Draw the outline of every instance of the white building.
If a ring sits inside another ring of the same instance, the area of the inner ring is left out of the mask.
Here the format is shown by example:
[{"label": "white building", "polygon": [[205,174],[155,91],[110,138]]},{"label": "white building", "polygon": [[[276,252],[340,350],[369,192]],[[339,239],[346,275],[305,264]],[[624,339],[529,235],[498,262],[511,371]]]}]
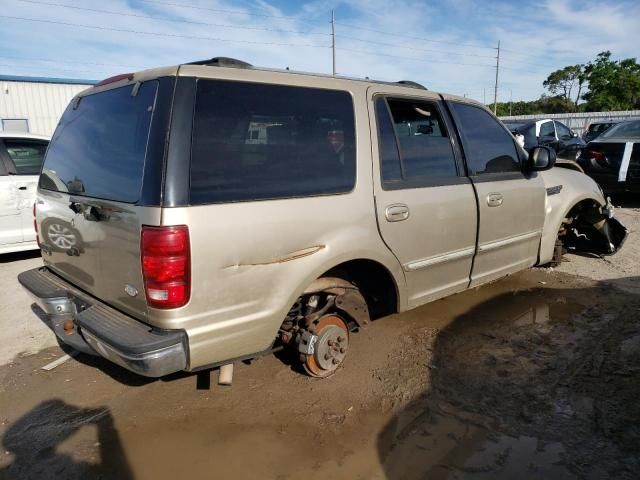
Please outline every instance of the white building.
[{"label": "white building", "polygon": [[87,80],[51,78],[8,76],[0,75],[0,131],[13,132],[30,132],[49,136],[53,133],[61,115],[74,95],[96,83],[95,81]]}]

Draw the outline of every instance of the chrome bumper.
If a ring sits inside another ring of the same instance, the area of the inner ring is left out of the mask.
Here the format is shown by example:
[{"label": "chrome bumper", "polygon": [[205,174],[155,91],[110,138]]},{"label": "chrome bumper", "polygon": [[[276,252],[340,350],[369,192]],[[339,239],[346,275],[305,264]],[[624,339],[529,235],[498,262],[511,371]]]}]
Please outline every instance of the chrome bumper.
[{"label": "chrome bumper", "polygon": [[155,329],[120,312],[81,291],[43,267],[21,273],[18,277],[19,282],[28,292],[42,312],[40,316],[45,320],[61,342],[85,353],[101,356],[135,373],[149,377],[159,377],[186,369],[187,365],[187,338],[185,332],[178,330],[163,330]]}]

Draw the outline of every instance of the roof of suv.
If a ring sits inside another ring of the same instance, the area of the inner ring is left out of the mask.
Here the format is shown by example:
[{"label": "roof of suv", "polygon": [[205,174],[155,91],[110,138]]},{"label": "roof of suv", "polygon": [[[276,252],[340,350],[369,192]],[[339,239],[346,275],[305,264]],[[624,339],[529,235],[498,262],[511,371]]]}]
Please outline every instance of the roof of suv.
[{"label": "roof of suv", "polygon": [[[172,66],[161,67],[128,74],[119,75],[99,82],[95,87],[81,92],[80,96],[98,89],[102,90],[107,85],[124,80],[131,82],[135,80],[140,81],[166,76],[172,76],[179,75],[183,72],[192,72],[197,71],[210,72],[209,68],[218,68],[222,71],[241,70],[246,70],[258,72],[269,72],[279,74],[298,75],[322,78],[330,81],[335,80],[350,81],[378,85],[385,85],[402,88],[412,92],[421,91],[428,91],[435,94],[444,93],[430,90],[415,81],[403,80],[396,82],[391,82],[337,75],[281,69],[256,67],[240,60],[224,57],[215,57],[209,60],[190,62]],[[484,104],[466,97],[446,94],[447,98],[458,100],[479,105],[486,108]]]}]

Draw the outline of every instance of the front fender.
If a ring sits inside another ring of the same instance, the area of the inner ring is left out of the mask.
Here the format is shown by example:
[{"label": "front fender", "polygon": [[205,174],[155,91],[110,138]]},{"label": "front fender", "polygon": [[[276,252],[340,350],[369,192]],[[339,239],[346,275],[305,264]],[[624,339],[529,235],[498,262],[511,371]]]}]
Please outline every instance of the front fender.
[{"label": "front fender", "polygon": [[617,229],[624,228],[624,234],[616,234],[614,249],[619,249],[626,234],[626,229],[619,222],[610,220],[609,215],[613,215],[612,210],[609,214],[608,205],[600,188],[593,179],[580,172],[563,168],[553,168],[547,171],[539,172],[544,182],[547,192],[545,204],[545,218],[539,252],[538,265],[548,264],[552,259],[559,230],[564,220],[574,207],[582,202],[592,202],[602,214],[603,220],[607,223],[616,223],[612,226]]}]

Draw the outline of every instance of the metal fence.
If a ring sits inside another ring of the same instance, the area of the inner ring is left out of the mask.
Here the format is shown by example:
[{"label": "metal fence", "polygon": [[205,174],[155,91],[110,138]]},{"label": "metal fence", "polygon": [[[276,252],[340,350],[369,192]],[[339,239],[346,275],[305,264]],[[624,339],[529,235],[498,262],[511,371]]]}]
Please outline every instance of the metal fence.
[{"label": "metal fence", "polygon": [[616,121],[629,120],[640,120],[640,110],[633,110],[629,111],[592,112],[580,113],[573,113],[551,114],[546,115],[542,114],[498,117],[502,120],[527,121],[541,120],[549,118],[557,120],[563,123],[580,135],[585,131],[592,122],[610,120]]}]

